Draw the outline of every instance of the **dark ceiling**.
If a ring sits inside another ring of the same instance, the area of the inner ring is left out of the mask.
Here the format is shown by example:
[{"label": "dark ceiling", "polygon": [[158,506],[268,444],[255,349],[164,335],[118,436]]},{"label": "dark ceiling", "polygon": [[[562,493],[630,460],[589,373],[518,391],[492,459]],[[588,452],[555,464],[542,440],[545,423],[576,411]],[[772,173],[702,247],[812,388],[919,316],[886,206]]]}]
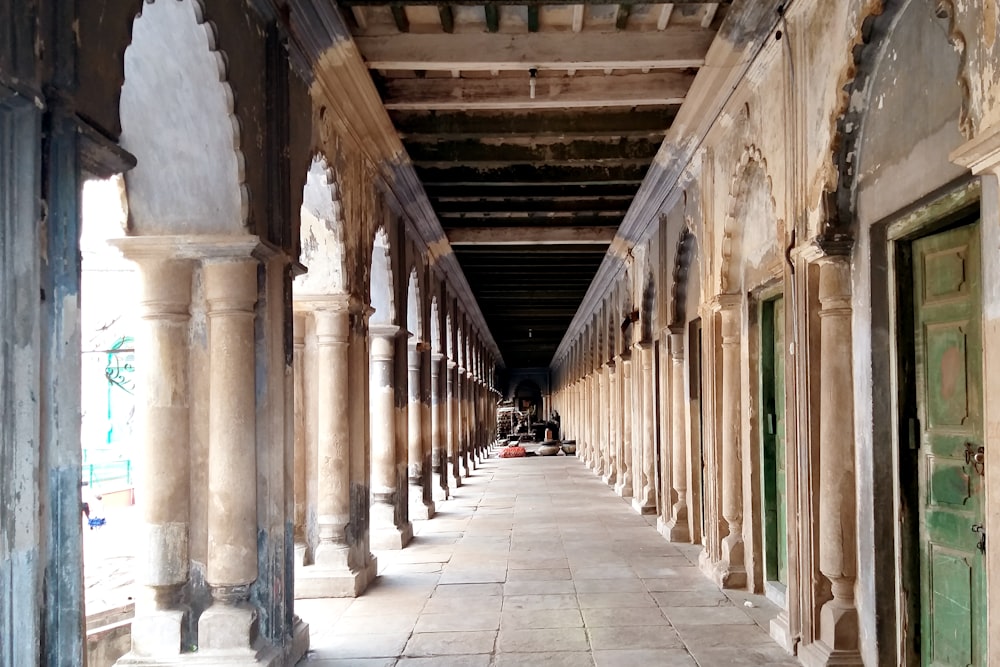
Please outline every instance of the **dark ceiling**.
[{"label": "dark ceiling", "polygon": [[729,3],[609,4],[552,2],[541,4],[435,4],[425,0],[385,3],[372,0],[339,0],[372,76],[509,369],[548,366],[599,266],[703,59]]}]

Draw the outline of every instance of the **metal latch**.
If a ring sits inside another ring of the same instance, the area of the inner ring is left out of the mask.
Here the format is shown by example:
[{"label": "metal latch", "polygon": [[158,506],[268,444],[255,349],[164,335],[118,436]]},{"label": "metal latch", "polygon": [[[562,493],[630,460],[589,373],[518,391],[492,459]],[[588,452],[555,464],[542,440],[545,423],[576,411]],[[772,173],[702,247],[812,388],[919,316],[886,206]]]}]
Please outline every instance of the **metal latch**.
[{"label": "metal latch", "polygon": [[978,533],[980,537],[977,544],[977,549],[981,552],[979,553],[985,554],[986,548],[986,536],[985,527],[981,524],[974,524],[971,529],[973,533]]},{"label": "metal latch", "polygon": [[965,446],[965,464],[972,465],[974,469],[980,476],[984,476],[985,468],[985,452],[983,446],[977,447],[971,443],[967,442]]}]

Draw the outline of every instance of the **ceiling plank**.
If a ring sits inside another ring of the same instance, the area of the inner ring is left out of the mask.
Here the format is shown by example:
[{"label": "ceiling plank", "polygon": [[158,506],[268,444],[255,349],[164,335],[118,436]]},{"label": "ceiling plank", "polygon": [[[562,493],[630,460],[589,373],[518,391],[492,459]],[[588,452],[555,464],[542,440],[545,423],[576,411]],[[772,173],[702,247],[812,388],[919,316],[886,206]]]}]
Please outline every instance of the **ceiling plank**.
[{"label": "ceiling plank", "polygon": [[536,228],[512,227],[483,227],[451,229],[446,232],[450,243],[454,245],[548,245],[593,243],[608,244],[614,239],[618,226],[596,227],[573,227],[540,227]]},{"label": "ceiling plank", "polygon": [[591,111],[541,110],[529,112],[508,111],[504,113],[451,111],[391,111],[390,115],[398,131],[405,139],[420,138],[434,139],[445,137],[455,140],[494,137],[570,137],[577,134],[586,137],[613,136],[627,136],[633,134],[665,133],[674,120],[679,104],[654,108],[644,107],[626,110],[620,108],[602,109],[599,114]]},{"label": "ceiling plank", "polygon": [[585,8],[585,4],[575,4],[573,7],[572,26],[572,30],[574,33],[578,33],[582,31],[584,24]]},{"label": "ceiling plank", "polygon": [[677,72],[657,72],[659,73],[606,76],[542,78],[537,79],[535,97],[531,98],[527,80],[497,79],[388,79],[384,85],[384,106],[388,109],[451,109],[455,110],[500,109],[589,108],[616,106],[625,107],[672,104],[681,104],[693,79],[693,75]]},{"label": "ceiling plank", "polygon": [[387,39],[383,36],[358,36],[354,38],[369,68],[381,70],[472,71],[506,70],[510,71],[547,70],[667,69],[700,67],[714,38],[714,31],[683,25],[675,25],[661,32],[631,32],[626,40],[616,33],[586,33],[502,34],[462,33],[443,38],[438,34],[406,34]]},{"label": "ceiling plank", "polygon": [[520,227],[526,229],[566,226],[591,227],[618,226],[622,217],[619,211],[601,212],[582,212],[560,211],[539,214],[529,213],[500,213],[480,215],[461,213],[439,214],[440,223],[445,230],[472,227]]},{"label": "ceiling plank", "polygon": [[717,3],[712,3],[706,6],[706,12],[701,23],[703,28],[709,28],[714,20],[720,5]]},{"label": "ceiling plank", "polygon": [[581,140],[561,142],[538,142],[533,144],[489,143],[468,139],[455,141],[440,141],[432,143],[405,143],[408,154],[413,161],[441,161],[450,160],[464,162],[494,161],[501,162],[561,161],[568,160],[653,159],[659,149],[661,140],[652,141],[647,139],[608,141],[592,140]]}]

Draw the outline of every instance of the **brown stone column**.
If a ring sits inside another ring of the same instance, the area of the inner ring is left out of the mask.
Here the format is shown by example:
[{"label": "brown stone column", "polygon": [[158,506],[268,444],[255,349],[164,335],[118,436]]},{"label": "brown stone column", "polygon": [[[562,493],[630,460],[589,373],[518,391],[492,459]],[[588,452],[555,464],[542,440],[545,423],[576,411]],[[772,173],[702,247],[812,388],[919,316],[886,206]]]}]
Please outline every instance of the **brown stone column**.
[{"label": "brown stone column", "polygon": [[369,327],[370,343],[370,434],[372,467],[371,542],[374,549],[402,549],[412,538],[412,525],[408,519],[405,464],[401,475],[397,456],[394,372],[396,338],[400,330],[396,325],[373,325]]},{"label": "brown stone column", "polygon": [[141,518],[141,556],[138,582],[146,588],[136,599],[136,613],[132,626],[132,654],[138,656],[167,656],[180,654],[187,612],[180,603],[180,591],[188,580],[189,562],[188,538],[190,503],[189,468],[189,443],[190,439],[188,365],[188,334],[192,268],[191,261],[152,256],[134,256],[124,244],[125,255],[136,261],[141,285],[139,332],[136,338],[136,366],[140,374],[136,387],[136,403],[141,465],[139,507]]},{"label": "brown stone column", "polygon": [[249,649],[255,640],[257,614],[249,600],[250,587],[257,577],[257,496],[254,318],[254,308],[257,298],[257,261],[249,258],[213,259],[202,265],[209,326],[210,387],[208,480],[208,551],[206,579],[211,588],[213,604],[201,614],[199,621],[199,649]]},{"label": "brown stone column", "polygon": [[295,547],[295,562],[298,567],[304,565],[307,548],[306,526],[308,501],[307,494],[307,464],[306,460],[307,444],[306,422],[307,418],[305,383],[305,334],[307,313],[298,311],[293,314],[293,445],[294,526],[293,533]]},{"label": "brown stone column", "polygon": [[673,333],[669,335],[671,372],[670,377],[670,419],[671,435],[669,448],[672,462],[669,495],[665,502],[671,504],[669,519],[663,530],[664,535],[672,542],[690,542],[687,502],[687,456],[686,405],[684,387],[685,355],[684,350],[684,336],[680,333]]},{"label": "brown stone column", "polygon": [[728,527],[728,535],[722,540],[722,557],[716,571],[718,583],[726,588],[738,588],[746,585],[746,575],[744,563],[744,544],[742,532],[742,463],[740,459],[741,389],[740,354],[740,302],[738,297],[727,297],[721,304],[722,364],[722,396],[720,418],[722,465],[722,513]]},{"label": "brown stone column", "polygon": [[643,343],[637,345],[642,370],[636,390],[642,399],[634,401],[641,412],[641,454],[637,457],[641,462],[641,491],[639,487],[639,477],[634,483],[636,490],[635,509],[642,514],[656,514],[656,504],[655,435],[656,422],[653,402],[655,390],[654,359],[653,343]]},{"label": "brown stone column", "polygon": [[600,390],[600,413],[599,417],[601,428],[601,442],[605,462],[604,473],[602,478],[608,485],[612,486],[616,483],[618,475],[618,468],[617,453],[615,449],[614,426],[617,411],[613,398],[617,383],[617,378],[615,361],[611,358],[602,368]]},{"label": "brown stone column", "polygon": [[459,415],[459,403],[457,393],[459,386],[457,379],[458,369],[457,363],[448,360],[446,366],[447,410],[447,451],[455,487],[462,487],[462,479],[460,459],[460,435],[458,427]]},{"label": "brown stone column", "polygon": [[352,459],[355,447],[364,452],[363,443],[352,443],[351,412],[357,401],[357,378],[351,378],[352,301],[347,293],[298,299],[295,305],[313,318],[316,350],[315,395],[307,396],[305,410],[315,412],[315,459],[312,463],[316,496],[311,510],[315,516],[317,535],[312,554],[296,571],[296,598],[356,597],[367,587],[374,575],[374,567],[365,562],[368,549],[366,530],[348,531],[349,526],[367,525],[367,516],[357,516],[351,500],[353,476]]},{"label": "brown stone column", "polygon": [[470,422],[469,417],[468,386],[468,376],[465,368],[459,366],[456,370],[456,393],[458,409],[458,423],[459,443],[464,477],[468,478],[471,474],[470,455],[470,440],[468,427]]},{"label": "brown stone column", "polygon": [[443,388],[447,371],[443,354],[433,353],[431,357],[431,432],[432,468],[434,473],[438,475],[438,486],[441,499],[448,499],[450,495],[448,480],[447,412],[447,395]]},{"label": "brown stone column", "polygon": [[601,477],[604,473],[606,463],[601,434],[601,385],[605,383],[601,367],[592,370],[590,377],[589,420],[591,463],[591,467],[595,474]]},{"label": "brown stone column", "polygon": [[820,394],[819,566],[822,573],[830,582],[833,598],[820,609],[819,639],[807,651],[803,661],[809,665],[860,664],[858,615],[854,600],[854,587],[857,576],[856,487],[853,415],[851,300],[850,265],[847,256],[832,256],[820,260],[819,292],[821,341],[820,368],[821,387]]},{"label": "brown stone column", "polygon": [[422,380],[424,344],[416,341],[411,341],[408,347],[408,472],[410,488],[410,515],[412,519],[430,519],[434,513],[433,499],[428,497],[428,486],[429,476],[425,468],[425,450],[427,446],[424,440],[424,403],[422,395]]},{"label": "brown stone column", "polygon": [[632,439],[633,435],[632,412],[634,404],[632,393],[632,360],[630,351],[626,351],[619,358],[618,365],[621,369],[620,380],[614,394],[615,426],[617,441],[618,474],[615,491],[622,497],[628,499],[633,496],[633,477],[636,470],[633,464],[633,458]]}]

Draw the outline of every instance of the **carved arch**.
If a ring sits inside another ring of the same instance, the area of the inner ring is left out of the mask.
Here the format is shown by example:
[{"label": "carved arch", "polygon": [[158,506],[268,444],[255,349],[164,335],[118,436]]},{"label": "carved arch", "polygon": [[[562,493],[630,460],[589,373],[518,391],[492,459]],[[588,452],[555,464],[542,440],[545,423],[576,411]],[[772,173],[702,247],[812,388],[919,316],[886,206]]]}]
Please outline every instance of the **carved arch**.
[{"label": "carved arch", "polygon": [[[823,220],[819,235],[820,244],[844,253],[853,243],[856,202],[857,157],[863,132],[864,118],[869,108],[871,76],[881,61],[888,38],[900,13],[910,3],[888,0],[870,0],[865,11],[860,12],[847,61],[838,78],[839,100],[830,118],[833,134],[829,166],[825,175],[822,198]],[[965,35],[957,27],[955,3],[951,0],[938,0],[935,12],[938,18],[948,18],[948,39],[959,54],[959,69],[955,79],[962,97],[958,129],[967,140],[972,138],[974,130],[970,112],[971,98]]]},{"label": "carved arch", "polygon": [[[737,272],[741,269],[742,224],[740,225],[740,212],[751,192],[752,179],[748,178],[754,169],[759,169],[763,176],[766,193],[773,211],[778,212],[773,193],[773,182],[767,170],[766,160],[758,147],[752,144],[745,147],[732,177],[728,201],[728,209],[725,219],[721,245],[721,258],[719,279],[720,293],[724,295],[740,288],[741,278]],[[777,239],[782,239],[784,235],[784,222],[775,215],[775,223],[778,227]]]},{"label": "carved arch", "polygon": [[684,327],[687,321],[686,307],[691,265],[697,254],[697,239],[689,224],[685,224],[679,235],[674,257],[674,263],[671,276],[670,317],[670,329],[675,330]]},{"label": "carved arch", "polygon": [[391,257],[391,250],[387,233],[384,226],[379,226],[376,232],[372,247],[371,258],[370,285],[370,304],[375,310],[371,320],[372,324],[392,325],[397,324],[397,316],[394,295],[394,284]]},{"label": "carved arch", "polygon": [[[245,228],[249,222],[250,196],[246,178],[246,159],[241,147],[242,127],[235,110],[235,95],[229,81],[228,59],[218,44],[218,32],[214,23],[206,19],[202,0],[163,1],[145,3],[132,22],[131,40],[122,57],[124,76],[119,102],[122,147],[135,155],[139,164],[125,175],[130,189],[146,193],[142,198],[131,197],[130,216],[137,218],[141,233],[219,233],[218,225],[233,221]],[[164,66],[178,68],[174,75],[196,80],[192,91],[172,88],[166,91],[145,79],[154,68],[162,82]],[[191,160],[187,152],[196,148],[211,155],[209,159]],[[186,60],[159,57],[167,52],[186,49]],[[171,188],[185,191],[189,196],[179,199],[162,192]],[[229,185],[219,188],[219,182],[231,178],[233,200],[225,200]],[[178,116],[171,103],[181,109],[190,109],[190,117]],[[189,11],[193,26],[180,13]],[[198,43],[197,49],[188,48],[187,40]],[[184,132],[183,140],[178,140],[176,132]],[[222,114],[211,124],[215,112]],[[163,30],[165,24],[178,30]],[[221,156],[230,153],[231,162]],[[186,209],[177,204],[188,201]],[[154,108],[161,113],[149,113]]]}]

